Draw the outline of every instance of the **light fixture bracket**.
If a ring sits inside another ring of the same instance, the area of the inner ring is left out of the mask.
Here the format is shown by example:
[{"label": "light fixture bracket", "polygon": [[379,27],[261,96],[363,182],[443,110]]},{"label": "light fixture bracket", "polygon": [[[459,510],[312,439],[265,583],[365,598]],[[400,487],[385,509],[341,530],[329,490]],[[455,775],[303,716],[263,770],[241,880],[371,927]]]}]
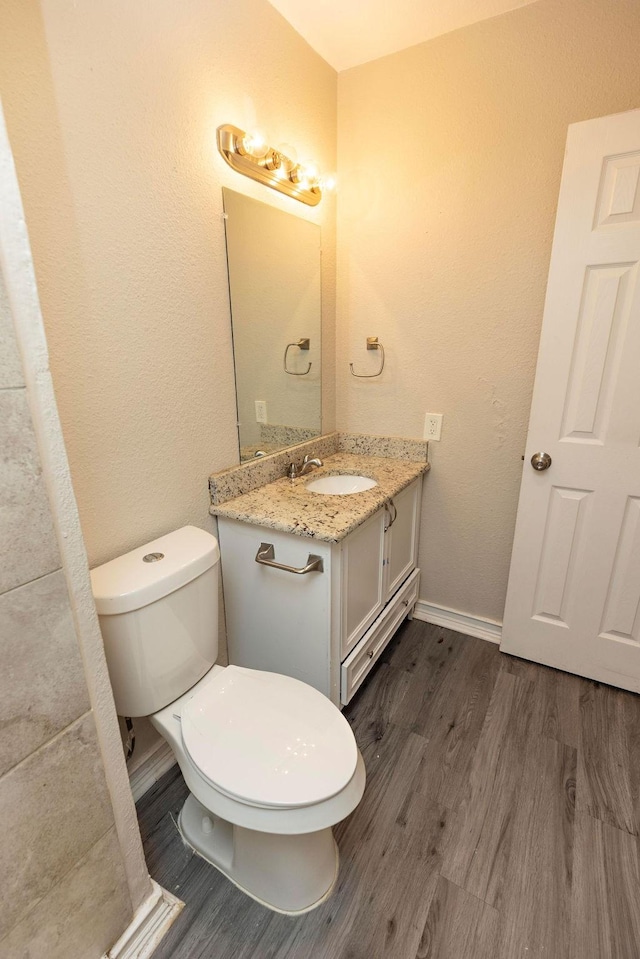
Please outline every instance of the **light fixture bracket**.
[{"label": "light fixture bracket", "polygon": [[[271,147],[264,157],[258,158],[244,149],[243,143],[247,133],[232,125],[226,124],[217,128],[217,142],[219,151],[229,165],[238,172],[248,176],[276,190],[311,206],[317,205],[322,197],[321,187],[317,181],[306,184],[303,169],[300,164],[295,164]],[[291,165],[288,174],[284,169],[284,161]]]}]

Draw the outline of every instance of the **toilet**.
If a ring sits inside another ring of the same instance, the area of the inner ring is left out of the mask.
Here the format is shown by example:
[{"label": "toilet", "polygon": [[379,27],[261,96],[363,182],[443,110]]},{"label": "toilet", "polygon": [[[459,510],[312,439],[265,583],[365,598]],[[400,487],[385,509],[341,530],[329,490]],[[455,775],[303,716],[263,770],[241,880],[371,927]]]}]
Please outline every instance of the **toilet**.
[{"label": "toilet", "polygon": [[216,537],[188,525],[92,570],[91,579],[117,711],[120,716],[147,717],[172,748],[190,792],[179,816],[179,828],[186,843],[251,897],[275,911],[296,915],[315,908],[330,895],[338,874],[338,854],[331,827],[355,810],[365,786],[364,764],[350,727],[337,707],[318,691],[297,679],[274,673],[215,664],[218,653],[218,585],[220,553]]}]

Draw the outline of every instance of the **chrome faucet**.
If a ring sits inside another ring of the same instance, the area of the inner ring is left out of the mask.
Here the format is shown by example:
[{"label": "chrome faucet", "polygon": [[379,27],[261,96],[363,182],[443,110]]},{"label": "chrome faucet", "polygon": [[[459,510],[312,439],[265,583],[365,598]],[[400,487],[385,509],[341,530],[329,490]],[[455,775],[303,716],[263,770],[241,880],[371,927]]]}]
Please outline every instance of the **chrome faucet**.
[{"label": "chrome faucet", "polygon": [[308,454],[304,458],[301,466],[298,468],[294,462],[291,462],[287,471],[287,476],[292,480],[304,475],[312,469],[323,466],[323,461],[318,458],[310,458]]}]

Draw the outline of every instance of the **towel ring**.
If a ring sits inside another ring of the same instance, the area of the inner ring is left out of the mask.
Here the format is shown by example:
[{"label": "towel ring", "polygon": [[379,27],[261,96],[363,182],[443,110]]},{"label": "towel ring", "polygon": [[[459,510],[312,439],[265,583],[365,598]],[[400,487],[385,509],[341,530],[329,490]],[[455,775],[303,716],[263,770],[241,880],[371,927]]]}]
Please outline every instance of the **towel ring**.
[{"label": "towel ring", "polygon": [[310,371],[312,364],[313,363],[309,362],[306,370],[302,372],[298,372],[292,371],[287,368],[287,354],[289,349],[293,347],[308,351],[310,347],[310,338],[301,338],[296,342],[287,344],[286,348],[285,348],[283,361],[284,371],[290,375],[300,376],[305,375]]},{"label": "towel ring", "polygon": [[381,362],[379,370],[377,372],[370,374],[359,374],[354,371],[353,363],[349,363],[351,374],[354,376],[360,378],[372,378],[381,375],[385,364],[385,354],[383,345],[378,340],[377,335],[372,337],[367,337],[366,344],[367,350],[380,350],[381,354]]}]

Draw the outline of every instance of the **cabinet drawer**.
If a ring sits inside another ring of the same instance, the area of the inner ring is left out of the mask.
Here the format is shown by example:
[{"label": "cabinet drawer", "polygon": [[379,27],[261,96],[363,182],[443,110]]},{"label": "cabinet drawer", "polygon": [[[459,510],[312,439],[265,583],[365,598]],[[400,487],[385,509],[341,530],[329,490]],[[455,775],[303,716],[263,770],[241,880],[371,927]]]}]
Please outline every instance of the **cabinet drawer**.
[{"label": "cabinet drawer", "polygon": [[356,647],[342,664],[341,671],[341,703],[346,705],[355,693],[407,614],[408,608],[417,602],[420,570],[415,569],[403,586],[366,633]]}]

